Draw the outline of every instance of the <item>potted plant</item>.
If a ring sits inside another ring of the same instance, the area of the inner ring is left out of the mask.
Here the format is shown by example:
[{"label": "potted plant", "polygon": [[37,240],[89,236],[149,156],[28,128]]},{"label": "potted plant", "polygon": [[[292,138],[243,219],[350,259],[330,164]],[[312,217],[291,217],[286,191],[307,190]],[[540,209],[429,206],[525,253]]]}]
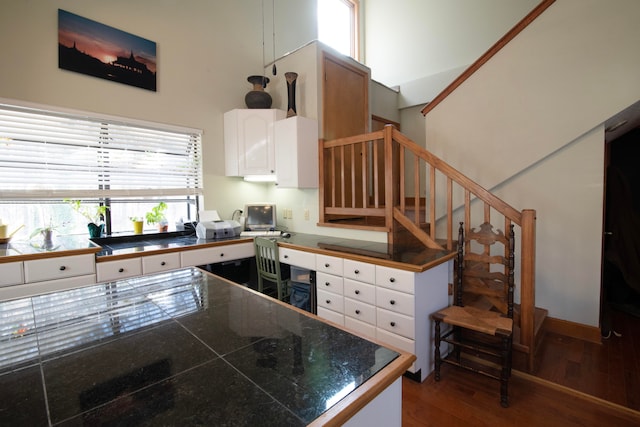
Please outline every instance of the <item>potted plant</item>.
[{"label": "potted plant", "polygon": [[143,232],[143,227],[144,221],[142,217],[139,217],[136,216],[128,218],[132,221],[133,224],[134,234],[142,234]]},{"label": "potted plant", "polygon": [[43,239],[43,247],[51,247],[53,244],[52,239],[53,235],[53,231],[56,230],[56,226],[54,226],[51,218],[49,218],[48,224],[42,227],[37,228],[33,230],[29,237],[31,239],[40,233]]},{"label": "potted plant", "polygon": [[104,220],[104,217],[108,208],[106,205],[95,205],[90,207],[83,205],[81,200],[73,200],[65,199],[66,202],[70,204],[74,210],[89,220],[88,227],[90,238],[97,238],[102,236],[104,232],[104,223],[100,223]]},{"label": "potted plant", "polygon": [[157,224],[159,232],[166,232],[168,229],[168,222],[165,215],[165,212],[168,206],[165,202],[160,202],[155,206],[145,215],[147,223],[151,225]]}]

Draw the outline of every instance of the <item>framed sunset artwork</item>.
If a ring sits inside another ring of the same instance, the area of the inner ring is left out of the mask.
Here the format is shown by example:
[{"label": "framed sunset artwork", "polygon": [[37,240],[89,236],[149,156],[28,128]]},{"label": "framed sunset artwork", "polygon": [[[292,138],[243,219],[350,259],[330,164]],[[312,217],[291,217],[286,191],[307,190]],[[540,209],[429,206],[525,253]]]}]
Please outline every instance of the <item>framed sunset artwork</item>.
[{"label": "framed sunset artwork", "polygon": [[156,43],[149,40],[60,9],[58,9],[58,32],[59,68],[141,88],[156,91],[157,64],[156,59]]}]

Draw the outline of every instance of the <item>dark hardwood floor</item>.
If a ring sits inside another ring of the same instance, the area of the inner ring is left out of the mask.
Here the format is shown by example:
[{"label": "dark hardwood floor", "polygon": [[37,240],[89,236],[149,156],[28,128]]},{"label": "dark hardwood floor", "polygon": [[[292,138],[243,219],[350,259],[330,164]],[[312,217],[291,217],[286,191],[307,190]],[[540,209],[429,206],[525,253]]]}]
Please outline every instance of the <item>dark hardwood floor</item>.
[{"label": "dark hardwood floor", "polygon": [[502,408],[499,403],[499,383],[495,380],[447,365],[443,367],[441,382],[436,382],[431,375],[421,384],[403,377],[403,427],[432,426],[564,426],[640,426],[640,318],[613,310],[612,317],[614,330],[623,335],[619,338],[613,334],[600,345],[549,333],[544,337],[536,357],[536,367],[532,376],[515,370],[509,385],[510,408]]}]

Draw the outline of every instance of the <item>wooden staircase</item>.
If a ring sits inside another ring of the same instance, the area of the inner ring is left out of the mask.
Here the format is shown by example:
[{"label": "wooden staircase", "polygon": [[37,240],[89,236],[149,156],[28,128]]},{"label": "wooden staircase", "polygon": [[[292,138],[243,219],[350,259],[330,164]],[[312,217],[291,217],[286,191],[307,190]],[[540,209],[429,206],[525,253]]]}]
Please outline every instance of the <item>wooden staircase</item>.
[{"label": "wooden staircase", "polygon": [[320,210],[319,225],[386,232],[388,243],[395,251],[401,248],[425,247],[440,250],[454,251],[458,222],[463,221],[471,227],[487,222],[494,224],[495,228],[508,229],[512,223],[516,226],[516,259],[516,269],[520,272],[517,284],[520,300],[514,319],[517,325],[513,348],[525,354],[529,370],[533,371],[536,345],[541,333],[546,310],[535,307],[535,210],[529,209],[518,211],[446,163],[412,141],[390,124],[380,131],[328,141],[320,140]]}]

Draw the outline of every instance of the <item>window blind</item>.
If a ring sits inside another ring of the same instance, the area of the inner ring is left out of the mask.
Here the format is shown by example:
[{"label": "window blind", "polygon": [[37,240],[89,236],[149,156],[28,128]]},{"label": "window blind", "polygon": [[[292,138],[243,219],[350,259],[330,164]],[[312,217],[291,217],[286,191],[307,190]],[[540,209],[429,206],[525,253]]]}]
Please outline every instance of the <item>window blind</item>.
[{"label": "window blind", "polygon": [[202,195],[202,159],[201,132],[189,130],[181,131],[168,127],[164,129],[154,124],[148,125],[48,111],[25,107],[0,104],[0,198],[13,200],[43,198],[88,198]]}]

